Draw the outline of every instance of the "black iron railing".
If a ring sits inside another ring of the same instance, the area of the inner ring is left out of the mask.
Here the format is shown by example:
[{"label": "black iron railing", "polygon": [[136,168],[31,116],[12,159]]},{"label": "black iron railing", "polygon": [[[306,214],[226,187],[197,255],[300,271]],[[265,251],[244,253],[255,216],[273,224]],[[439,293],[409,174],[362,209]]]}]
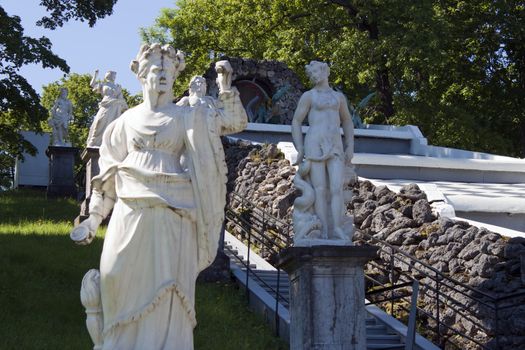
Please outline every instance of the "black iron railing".
[{"label": "black iron railing", "polygon": [[[366,268],[367,291],[366,296],[375,304],[379,304],[396,318],[405,318],[409,316],[414,279],[419,281],[419,298],[417,304],[417,321],[421,328],[421,332],[441,347],[447,349],[462,349],[473,346],[482,349],[501,349],[500,340],[505,336],[505,331],[501,325],[505,311],[525,304],[525,293],[519,293],[503,296],[496,296],[470,286],[447,275],[428,264],[392,245],[369,234],[363,233],[366,243],[379,246],[379,258],[369,262]],[[228,222],[240,230],[241,236],[249,247],[264,250],[271,255],[277,254],[292,243],[292,228],[290,224],[275,218],[239,194],[234,192],[229,194],[226,215]],[[279,293],[280,283],[279,278],[275,289],[269,286],[249,267],[250,259],[249,254],[243,263],[248,274],[259,280],[276,295],[276,311],[280,299],[287,304],[288,300]],[[467,331],[458,324],[468,324],[471,330]]]},{"label": "black iron railing", "polygon": [[254,278],[275,297],[275,317],[274,322],[276,335],[279,335],[279,303],[288,306],[289,302],[288,298],[281,293],[281,270],[277,268],[277,278],[275,287],[269,284],[260,276],[257,270],[252,269],[250,262],[250,252],[252,249],[261,251],[262,250],[266,251],[270,256],[278,254],[281,249],[288,247],[291,243],[291,236],[290,225],[276,218],[264,211],[258,208],[252,203],[248,201],[237,193],[233,192],[228,195],[228,201],[225,212],[226,222],[230,225],[236,228],[241,238],[247,246],[247,256],[242,258],[233,253],[235,257],[245,269],[246,275],[245,285],[247,298],[249,298],[249,284],[250,278]]},{"label": "black iron railing", "polygon": [[[367,295],[378,302],[385,304],[393,316],[401,316],[396,314],[396,308],[401,310],[404,315],[408,315],[409,311],[405,303],[399,303],[399,299],[407,299],[411,294],[408,287],[416,276],[420,284],[420,296],[417,309],[418,321],[426,320],[424,329],[427,336],[442,348],[451,349],[464,349],[467,344],[473,345],[480,349],[500,349],[500,338],[505,334],[499,325],[503,310],[523,305],[525,298],[525,293],[519,293],[498,297],[472,287],[445,274],[426,263],[419,260],[398,248],[369,234],[363,233],[369,243],[375,244],[380,247],[379,252],[380,258],[369,263],[368,270],[374,270],[389,276],[388,282],[382,282],[370,275],[366,276],[373,289],[378,287],[387,285],[408,288],[403,296],[395,293],[395,288],[385,289],[386,294],[380,299],[367,292]],[[458,326],[462,324],[469,324],[470,331],[466,331]],[[425,304],[427,300],[432,300],[431,304]]]}]

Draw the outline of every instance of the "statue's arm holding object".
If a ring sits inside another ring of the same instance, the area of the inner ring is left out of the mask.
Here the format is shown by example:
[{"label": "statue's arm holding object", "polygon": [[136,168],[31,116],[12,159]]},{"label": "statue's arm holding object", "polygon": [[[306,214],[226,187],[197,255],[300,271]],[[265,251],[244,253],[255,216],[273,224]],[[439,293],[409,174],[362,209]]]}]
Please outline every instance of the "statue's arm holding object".
[{"label": "statue's arm holding object", "polygon": [[217,81],[219,88],[219,108],[220,106],[219,115],[221,119],[221,126],[220,131],[221,135],[235,133],[243,130],[246,128],[248,118],[239,96],[240,96],[237,88],[231,86],[232,80],[232,68],[229,62],[225,60],[216,62],[216,70],[218,74]]},{"label": "statue's arm holding object", "polygon": [[127,154],[125,148],[125,134],[120,130],[115,130],[120,123],[112,123],[104,133],[103,142],[100,149],[100,158],[99,162],[100,170],[100,174],[92,179],[92,192],[89,207],[89,217],[73,229],[70,235],[71,239],[80,245],[87,245],[94,239],[97,230],[103,219],[107,217],[111,211],[115,203],[116,198],[115,181],[115,174],[118,166],[125,158]]},{"label": "statue's arm holding object", "polygon": [[99,69],[95,70],[92,78],[90,82],[90,85],[93,91],[96,92],[100,93],[102,92],[101,89],[102,85],[96,81],[99,71],[97,70]]}]

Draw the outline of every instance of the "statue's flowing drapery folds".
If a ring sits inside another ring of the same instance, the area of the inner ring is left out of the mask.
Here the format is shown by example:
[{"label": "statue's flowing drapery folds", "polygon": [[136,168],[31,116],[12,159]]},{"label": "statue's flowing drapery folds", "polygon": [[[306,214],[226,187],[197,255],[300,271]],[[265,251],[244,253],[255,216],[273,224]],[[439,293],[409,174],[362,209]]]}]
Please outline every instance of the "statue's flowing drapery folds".
[{"label": "statue's flowing drapery folds", "polygon": [[[104,349],[162,349],[169,344],[178,344],[176,349],[193,349],[193,329],[196,324],[194,306],[195,281],[199,272],[210,264],[215,257],[223,218],[226,193],[226,167],[220,136],[242,130],[246,125],[246,116],[236,88],[222,92],[214,105],[204,104],[193,107],[172,105],[159,118],[151,119],[143,118],[138,114],[124,114],[109,125],[104,134],[100,152],[100,174],[92,180],[94,189],[89,212],[104,217],[113,206],[113,213],[106,234],[100,266],[100,283],[104,324]],[[163,335],[152,340],[151,334]]]}]

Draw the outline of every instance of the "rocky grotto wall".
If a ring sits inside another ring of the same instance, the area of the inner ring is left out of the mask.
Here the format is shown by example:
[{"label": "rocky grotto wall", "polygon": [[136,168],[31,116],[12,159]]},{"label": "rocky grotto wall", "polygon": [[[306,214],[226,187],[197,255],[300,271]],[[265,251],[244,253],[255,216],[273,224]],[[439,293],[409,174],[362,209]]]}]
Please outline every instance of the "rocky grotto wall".
[{"label": "rocky grotto wall", "polygon": [[[361,231],[355,235],[356,243],[376,243],[375,238],[383,241],[380,257],[376,262],[388,268],[391,262],[389,252],[397,249],[413,257],[422,263],[405,264],[400,261],[395,263],[396,276],[410,276],[419,280],[421,285],[419,306],[430,314],[436,314],[438,307],[443,325],[440,329],[444,339],[448,336],[447,327],[453,327],[490,348],[513,349],[525,348],[525,298],[514,298],[499,302],[496,322],[496,313],[490,305],[490,299],[525,292],[525,286],[521,276],[521,265],[525,255],[525,238],[508,238],[482,228],[475,227],[467,223],[434,216],[425,194],[415,185],[406,186],[397,194],[384,187],[376,187],[368,181],[359,181],[353,188],[354,196],[347,209],[355,214],[355,226]],[[290,223],[293,201],[299,194],[292,184],[295,169],[283,158],[275,145],[253,145],[241,142],[231,143],[226,141],[225,150],[229,171],[228,188],[237,192],[264,210],[281,219]],[[428,275],[437,272],[447,279],[440,280],[440,302],[436,305],[435,282]],[[380,277],[376,268],[370,267],[368,273],[374,274],[385,283],[398,282],[389,280],[393,276],[383,273]],[[419,316],[424,323],[422,329],[435,329],[435,324],[430,317]],[[466,285],[461,288],[447,288],[448,278]],[[457,340],[461,349],[478,349],[477,345]],[[496,329],[501,336],[497,340],[493,339]],[[518,301],[522,303],[505,309],[505,305],[512,305]],[[425,270],[423,264],[432,267]]]},{"label": "rocky grotto wall", "polygon": [[[241,58],[226,58],[230,63],[233,70],[232,85],[237,86],[241,94],[241,99],[247,110],[251,122],[258,118],[257,122],[269,122],[279,124],[290,124],[299,99],[305,89],[298,76],[282,62],[267,60],[257,60]],[[217,74],[213,65],[203,74],[207,81],[209,95],[214,96],[218,95],[218,88],[215,81]],[[248,106],[250,101],[257,93],[261,98]],[[245,97],[245,93],[251,97]]]}]

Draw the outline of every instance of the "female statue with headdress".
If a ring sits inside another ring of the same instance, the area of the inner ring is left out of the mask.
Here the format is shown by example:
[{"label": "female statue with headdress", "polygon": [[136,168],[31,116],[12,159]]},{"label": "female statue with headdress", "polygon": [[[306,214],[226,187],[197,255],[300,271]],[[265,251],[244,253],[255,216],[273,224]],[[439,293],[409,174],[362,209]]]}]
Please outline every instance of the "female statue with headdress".
[{"label": "female statue with headdress", "polygon": [[103,97],[99,105],[99,110],[95,116],[89,131],[87,142],[87,147],[99,147],[102,141],[102,136],[105,130],[110,123],[121,115],[128,107],[125,99],[124,99],[121,86],[115,82],[116,76],[116,72],[110,70],[106,73],[103,81],[96,81],[98,70],[95,71],[90,84],[94,92],[98,92]]},{"label": "female statue with headdress", "polygon": [[[99,344],[101,349],[193,349],[193,329],[196,324],[194,305],[195,282],[199,272],[211,264],[216,254],[224,212],[226,189],[226,167],[219,136],[240,131],[246,126],[247,118],[237,90],[231,87],[231,67],[227,61],[221,61],[216,64],[220,89],[218,108],[205,104],[179,106],[173,103],[173,83],[185,64],[183,54],[166,45],[155,44],[142,46],[131,67],[141,82],[143,89],[144,102],[130,109],[109,125],[104,134],[100,152],[100,174],[92,180],[93,193],[90,204],[90,217],[72,231],[71,237],[80,244],[90,243],[102,219],[113,209],[105,238],[100,265],[100,294],[103,323]],[[92,306],[97,302],[89,296],[96,293],[98,278],[97,270],[85,276],[83,283],[83,304]]]}]

